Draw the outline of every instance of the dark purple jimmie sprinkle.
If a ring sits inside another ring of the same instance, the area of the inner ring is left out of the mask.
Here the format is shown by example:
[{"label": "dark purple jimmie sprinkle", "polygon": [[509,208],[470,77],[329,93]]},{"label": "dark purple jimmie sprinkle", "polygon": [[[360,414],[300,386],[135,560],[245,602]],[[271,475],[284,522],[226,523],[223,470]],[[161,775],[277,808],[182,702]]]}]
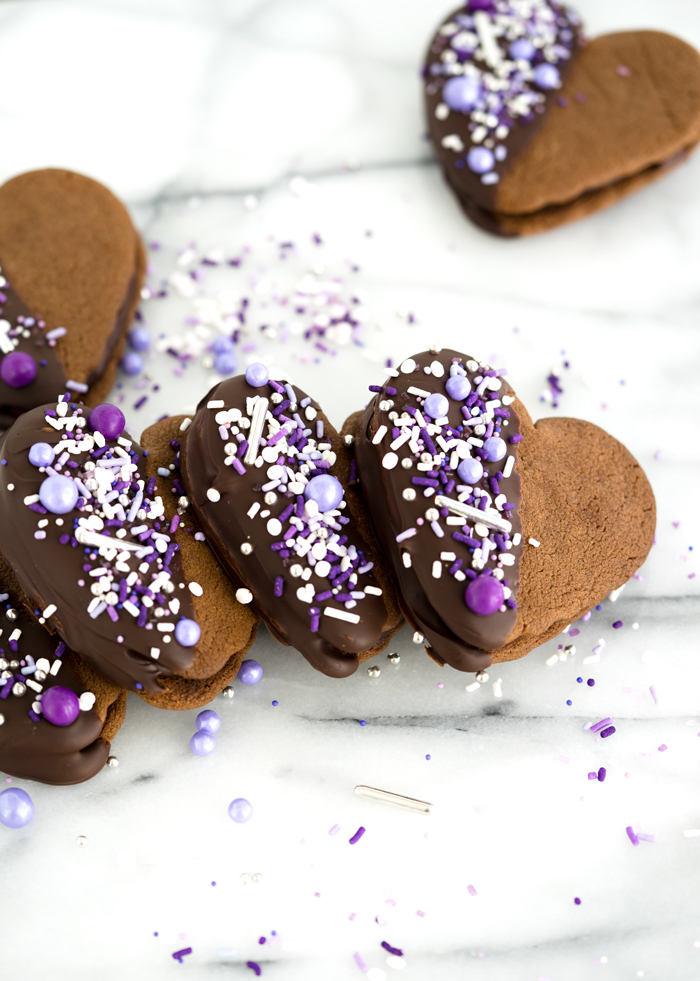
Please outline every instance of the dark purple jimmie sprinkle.
[{"label": "dark purple jimmie sprinkle", "polygon": [[520,442],[523,438],[522,434],[516,434],[512,436],[511,436],[509,440],[510,443],[513,444]]},{"label": "dark purple jimmie sprinkle", "polygon": [[476,392],[472,392],[467,398],[465,404],[467,408],[472,408],[479,398]]},{"label": "dark purple jimmie sprinkle", "polygon": [[278,520],[283,524],[288,520],[295,510],[296,506],[296,503],[290,503],[279,516]]},{"label": "dark purple jimmie sprinkle", "polygon": [[433,456],[437,455],[437,451],[433,442],[431,438],[428,433],[427,428],[424,427],[420,429],[420,435],[423,441],[426,448]]},{"label": "dark purple jimmie sprinkle", "polygon": [[245,438],[239,445],[236,455],[239,459],[243,457],[248,449],[249,443]]},{"label": "dark purple jimmie sprinkle", "polygon": [[163,568],[168,569],[174,553],[180,549],[179,543],[171,542],[168,546],[165,553],[163,557]]},{"label": "dark purple jimmie sprinkle", "polygon": [[517,609],[517,604],[515,600],[511,597],[509,597],[505,602],[507,607],[511,609]]},{"label": "dark purple jimmie sprinkle", "polygon": [[498,495],[500,492],[499,485],[498,481],[494,475],[489,478],[489,484],[491,491],[494,495]]},{"label": "dark purple jimmie sprinkle", "polygon": [[449,574],[453,576],[456,572],[460,570],[463,564],[463,559],[456,559],[451,566],[449,570]]},{"label": "dark purple jimmie sprinkle", "polygon": [[140,609],[138,618],[137,619],[137,626],[144,627],[146,623],[148,610],[144,605]]},{"label": "dark purple jimmie sprinkle", "polygon": [[5,699],[8,697],[14,684],[14,679],[10,678],[3,687],[0,691],[0,698]]},{"label": "dark purple jimmie sprinkle", "polygon": [[332,590],[328,590],[321,593],[316,594],[315,599],[319,602],[323,602],[331,598],[332,598],[333,594]]},{"label": "dark purple jimmie sprinkle", "polygon": [[507,410],[502,408],[498,408],[494,410],[494,416],[502,418],[510,418],[510,412]]},{"label": "dark purple jimmie sprinkle", "polygon": [[55,652],[55,657],[61,658],[64,653],[66,649],[66,643],[62,641],[58,645]]},{"label": "dark purple jimmie sprinkle", "polygon": [[278,575],[275,579],[274,590],[274,595],[277,597],[281,597],[283,593],[284,587],[284,578]]},{"label": "dark purple jimmie sprinkle", "polygon": [[453,532],[452,535],[453,539],[474,548],[481,548],[481,542],[474,538],[467,536],[460,532]]},{"label": "dark purple jimmie sprinkle", "polygon": [[126,601],[128,594],[128,587],[127,582],[125,578],[121,578],[119,584],[119,591],[118,595],[119,599],[119,602],[123,603]]},{"label": "dark purple jimmie sprinkle", "polygon": [[289,407],[291,403],[289,399],[286,399],[278,405],[272,412],[272,416],[276,417],[280,416],[282,412]]},{"label": "dark purple jimmie sprinkle", "polygon": [[304,500],[303,496],[299,495],[296,499],[295,517],[300,518],[302,517],[304,509]]},{"label": "dark purple jimmie sprinkle", "polygon": [[601,738],[607,738],[616,732],[616,728],[612,725],[600,732]]},{"label": "dark purple jimmie sprinkle", "polygon": [[439,481],[430,478],[418,477],[412,477],[412,484],[419,486],[423,486],[437,488],[440,486]]},{"label": "dark purple jimmie sprinkle", "polygon": [[45,514],[48,512],[42,505],[36,502],[28,505],[29,509],[30,509],[38,513]]},{"label": "dark purple jimmie sprinkle", "polygon": [[279,394],[285,394],[284,387],[274,380],[270,379],[268,383],[273,390]]},{"label": "dark purple jimmie sprinkle", "polygon": [[515,504],[513,503],[508,502],[503,505],[503,510],[505,511],[509,511],[515,508]]},{"label": "dark purple jimmie sprinkle", "polygon": [[387,394],[391,396],[395,396],[397,395],[397,391],[395,388],[387,386],[386,390],[386,394]]},{"label": "dark purple jimmie sprinkle", "polygon": [[153,493],[155,489],[156,485],[156,479],[153,477],[149,479],[146,489],[145,496],[150,497]]},{"label": "dark purple jimmie sprinkle", "polygon": [[598,772],[597,777],[597,778],[599,782],[603,782],[606,778],[607,772],[605,767],[601,767]]},{"label": "dark purple jimmie sprinkle", "polygon": [[379,393],[382,391],[382,387],[378,385],[372,385],[368,386],[369,391],[375,393]]},{"label": "dark purple jimmie sprinkle", "polygon": [[486,510],[487,502],[487,498],[484,494],[479,500],[479,504],[478,506],[479,510],[484,511]]},{"label": "dark purple jimmie sprinkle", "polygon": [[388,942],[384,941],[381,943],[381,947],[385,949],[389,953],[395,956],[399,957],[403,957],[403,950],[392,946]]}]

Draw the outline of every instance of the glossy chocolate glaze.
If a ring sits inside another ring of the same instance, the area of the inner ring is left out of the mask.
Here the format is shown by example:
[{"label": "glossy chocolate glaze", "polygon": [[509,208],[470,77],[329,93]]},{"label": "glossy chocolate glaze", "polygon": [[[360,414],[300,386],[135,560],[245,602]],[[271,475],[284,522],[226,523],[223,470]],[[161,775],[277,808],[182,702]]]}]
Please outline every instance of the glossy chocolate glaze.
[{"label": "glossy chocolate glaze", "polygon": [[[123,688],[137,691],[137,683],[150,693],[159,693],[158,678],[180,673],[191,666],[197,647],[181,647],[172,634],[170,643],[163,643],[164,636],[156,627],[162,623],[175,623],[182,616],[193,618],[191,595],[184,583],[179,556],[176,551],[170,565],[174,590],[170,597],[180,600],[180,612],[175,616],[164,603],[165,615],[157,620],[154,615],[157,604],[153,606],[144,627],[139,627],[135,618],[118,604],[118,622],[113,622],[105,612],[93,619],[86,611],[91,599],[90,584],[95,581],[83,567],[91,553],[97,557],[88,563],[95,569],[101,561],[96,549],[70,543],[61,545],[60,536],[73,531],[74,520],[89,516],[91,504],[62,516],[38,513],[23,503],[25,497],[37,494],[46,475],[28,461],[28,451],[35,442],[46,442],[57,448],[62,441],[60,432],[46,424],[45,411],[57,409],[55,403],[33,409],[20,417],[0,440],[0,457],[7,462],[0,469],[0,551],[14,572],[28,604],[42,611],[52,604],[58,608],[49,619],[49,624],[71,648],[81,654],[100,671]],[[92,459],[90,452],[80,452],[69,457],[78,464],[78,474],[86,462]],[[34,536],[40,519],[48,519],[45,539],[37,540]],[[140,577],[147,585],[158,568],[159,558]],[[132,553],[126,563],[132,573],[138,571],[140,562]],[[139,459],[144,451],[131,439],[131,448]],[[145,518],[134,523],[154,528],[154,520]],[[150,654],[153,647],[161,649],[157,661]],[[106,528],[102,533],[116,532],[117,528]],[[111,449],[118,441],[112,440],[106,443]]]},{"label": "glossy chocolate glaze", "polygon": [[[224,466],[226,441],[221,438],[215,410],[206,407],[209,400],[223,400],[226,409],[239,408],[246,415],[246,399],[261,396],[269,399],[274,393],[269,385],[254,389],[242,374],[218,384],[200,403],[182,446],[180,463],[183,481],[198,523],[220,562],[236,585],[249,588],[253,595],[253,606],[280,642],[295,647],[319,671],[333,677],[344,677],[356,671],[359,662],[357,655],[373,647],[389,634],[387,610],[381,596],[367,594],[351,611],[361,617],[359,623],[350,623],[321,614],[318,632],[312,633],[310,627],[310,609],[315,605],[300,601],[295,593],[305,580],[291,577],[290,568],[301,561],[296,555],[283,558],[269,547],[283,535],[271,536],[266,529],[267,521],[280,515],[298,496],[288,491],[278,494],[275,504],[265,505],[260,485],[266,482],[269,462],[258,468],[250,464],[242,476],[231,466]],[[353,545],[367,556],[368,548],[352,520],[341,529],[347,538],[346,547]],[[331,444],[337,454],[343,452],[341,440],[321,415],[319,405],[311,399],[310,405],[324,420],[325,432],[322,442]],[[313,574],[311,580],[318,594],[331,587],[330,580]],[[254,503],[271,512],[266,518],[250,518],[247,513]],[[368,584],[379,588],[372,571],[361,575],[357,590]],[[319,610],[328,607],[343,610],[343,604],[332,598],[318,603]],[[275,596],[274,589],[277,576],[284,580],[283,596]],[[216,503],[207,499],[207,490],[215,488],[222,497]],[[254,548],[250,555],[241,554],[242,543],[250,543]],[[297,400],[304,400],[307,395],[296,388]],[[328,472],[335,476],[338,470],[333,464]]]},{"label": "glossy chocolate glaze", "polygon": [[[392,469],[384,469],[382,459],[389,451],[392,440],[392,421],[388,416],[389,411],[401,412],[403,406],[420,407],[424,399],[407,393],[409,387],[446,395],[445,386],[453,360],[465,367],[470,358],[456,351],[443,350],[436,354],[427,351],[414,356],[415,370],[384,381],[381,392],[373,398],[362,416],[355,443],[355,453],[360,480],[376,534],[389,561],[398,586],[405,618],[428,640],[430,656],[464,671],[479,671],[491,663],[490,651],[498,649],[507,641],[515,626],[516,609],[510,609],[487,616],[478,616],[467,607],[464,596],[468,580],[460,581],[448,573],[451,563],[445,560],[440,578],[432,577],[433,564],[443,552],[451,552],[463,562],[463,569],[471,569],[472,553],[468,545],[454,539],[451,533],[464,530],[441,521],[444,537],[438,537],[425,518],[426,510],[435,506],[433,498],[425,498],[419,486],[414,501],[403,499],[403,490],[412,486],[412,478],[421,476],[415,465],[405,470],[401,461],[414,456],[407,443],[396,450],[400,463]],[[500,490],[516,507],[507,514],[512,526],[511,539],[520,532],[520,478],[515,466],[511,475],[500,482]],[[517,449],[507,439],[519,432],[519,420],[510,403],[508,425],[501,433],[507,444],[507,456],[497,464],[486,464],[491,473],[503,468],[508,455],[517,456]],[[516,599],[522,543],[509,550],[516,560],[513,565],[504,567],[504,575]],[[448,424],[456,429],[464,420],[460,407],[465,403],[449,399]],[[423,369],[436,360],[446,368],[443,377],[426,374]],[[492,399],[515,394],[502,378],[500,390],[489,394]],[[417,528],[417,534],[397,544],[396,536],[412,528]],[[477,387],[473,380],[483,369],[466,370],[474,391]],[[388,431],[377,445],[372,442],[381,425]],[[411,565],[407,569],[401,556],[405,551],[411,556]],[[462,484],[448,465],[444,474]],[[488,482],[483,478],[476,486],[489,491]],[[392,403],[392,409],[379,408],[384,399]],[[387,387],[397,389],[397,395],[386,394]],[[456,500],[458,491],[454,490],[448,496]]]},{"label": "glossy chocolate glaze", "polygon": [[[425,97],[426,119],[435,151],[444,169],[448,183],[459,197],[467,214],[488,231],[499,233],[487,219],[495,210],[499,183],[483,184],[479,174],[475,173],[466,165],[458,168],[457,159],[463,160],[469,149],[477,144],[472,142],[470,125],[474,128],[469,113],[451,110],[445,120],[436,117],[436,109],[443,102],[442,91],[445,81],[452,76],[430,74],[430,65],[441,63],[441,55],[450,48],[450,36],[441,33],[447,24],[454,23],[457,16],[469,15],[468,3],[458,8],[445,18],[429,46],[425,61]],[[501,180],[516,158],[536,135],[546,116],[559,96],[560,89],[540,92],[544,98],[539,111],[534,111],[526,118],[502,113],[501,117],[509,128],[508,136],[497,141],[507,149],[505,160],[495,162],[494,170]],[[563,81],[566,77],[580,48],[585,42],[580,22],[577,15],[563,5],[553,2],[550,6],[563,23],[557,30],[570,31],[573,37],[567,44],[571,50],[571,58],[556,63]],[[443,138],[458,135],[464,144],[464,150],[458,153],[442,146]],[[482,57],[463,56],[460,60],[473,63],[484,71],[489,69]],[[509,58],[507,49],[510,42],[503,37],[498,37],[496,42],[505,60]],[[474,216],[485,216],[480,220]]]},{"label": "glossy chocolate glaze", "polygon": [[[94,708],[80,712],[75,721],[68,726],[55,726],[39,715],[34,720],[28,715],[36,694],[29,688],[24,695],[18,696],[11,693],[0,700],[0,713],[4,720],[0,728],[0,770],[15,777],[40,781],[47,784],[64,785],[79,783],[92,777],[103,767],[109,752],[109,743],[100,737],[104,726]],[[32,617],[12,604],[17,616],[13,621],[7,618],[7,603],[2,603],[0,617],[0,659],[22,661],[29,655],[36,661],[43,657],[53,665],[58,641]],[[56,675],[49,674],[41,684],[44,691],[56,685],[70,689],[80,697],[87,689],[72,664],[70,651],[61,656],[61,667]],[[17,627],[23,632],[17,643],[17,653],[10,650],[7,639]],[[0,679],[0,691],[6,683]]]}]

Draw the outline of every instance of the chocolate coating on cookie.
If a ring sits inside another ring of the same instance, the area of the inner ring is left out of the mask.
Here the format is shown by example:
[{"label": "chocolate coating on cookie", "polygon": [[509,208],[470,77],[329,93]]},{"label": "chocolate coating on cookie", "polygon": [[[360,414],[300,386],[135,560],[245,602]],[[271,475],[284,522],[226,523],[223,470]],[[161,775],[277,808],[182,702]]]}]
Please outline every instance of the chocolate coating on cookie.
[{"label": "chocolate coating on cookie", "polygon": [[177,543],[172,542],[155,480],[145,480],[141,473],[143,450],[121,430],[124,415],[114,406],[99,406],[89,413],[80,406],[65,400],[29,411],[19,418],[0,441],[0,507],[4,516],[0,526],[0,552],[15,574],[28,608],[37,608],[66,643],[122,688],[159,692],[158,678],[186,670],[194,660],[197,626],[193,619],[190,595],[182,576]]},{"label": "chocolate coating on cookie", "polygon": [[[67,386],[74,392],[97,402],[111,388],[125,332],[134,315],[145,268],[144,250],[124,206],[104,186],[79,174],[56,168],[21,174],[0,188],[0,420],[47,402]],[[30,379],[2,365],[5,359],[19,352],[32,359],[35,377]]]},{"label": "chocolate coating on cookie", "polygon": [[[9,603],[5,592],[0,616],[0,770],[13,776],[58,785],[74,784],[89,779],[103,767],[110,749],[109,739],[115,728],[113,718],[105,725],[106,715],[118,716],[116,729],[123,718],[126,695],[104,681],[100,683],[99,702],[80,674],[81,664],[69,650],[26,612]],[[54,725],[42,713],[42,701],[53,688],[73,693],[76,704],[74,720],[68,724]]]},{"label": "chocolate coating on cookie", "polygon": [[389,603],[376,577],[366,541],[360,535],[357,523],[348,514],[337,460],[341,443],[314,401],[299,390],[268,379],[266,372],[250,373],[254,386],[240,375],[217,385],[200,403],[181,450],[182,478],[196,518],[217,558],[240,589],[238,596],[250,602],[280,642],[296,647],[317,670],[334,677],[344,677],[356,671],[361,655],[387,640],[398,624],[390,616]]},{"label": "chocolate coating on cookie", "polygon": [[403,361],[397,376],[385,381],[361,417],[355,445],[358,472],[377,535],[398,584],[405,617],[426,637],[431,657],[466,671],[483,669],[492,661],[489,653],[505,644],[515,627],[522,541],[520,519],[521,487],[516,465],[521,437],[512,390],[496,371],[455,351],[445,350],[438,353],[424,352]]}]

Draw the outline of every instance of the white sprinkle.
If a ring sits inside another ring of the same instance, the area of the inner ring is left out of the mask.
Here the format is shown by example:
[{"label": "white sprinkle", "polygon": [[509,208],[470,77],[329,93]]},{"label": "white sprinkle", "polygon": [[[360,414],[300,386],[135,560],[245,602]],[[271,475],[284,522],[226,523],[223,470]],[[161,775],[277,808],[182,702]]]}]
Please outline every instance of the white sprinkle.
[{"label": "white sprinkle", "polygon": [[382,595],[382,589],[375,586],[365,586],[364,589],[365,593],[372,595],[378,595],[376,596]]},{"label": "white sprinkle", "polygon": [[123,603],[123,607],[135,618],[139,616],[140,612],[139,608],[134,604],[128,600]]},{"label": "white sprinkle", "polygon": [[189,427],[191,425],[192,419],[188,417],[181,422],[179,429],[181,432],[185,432]]},{"label": "white sprinkle", "polygon": [[43,612],[44,618],[49,618],[57,611],[57,606],[53,604],[49,604]]},{"label": "white sprinkle", "polygon": [[411,568],[412,564],[411,556],[408,551],[402,551],[402,561],[405,568]]},{"label": "white sprinkle", "polygon": [[545,663],[549,666],[553,666],[556,663],[558,663],[559,659],[558,653],[555,653],[547,659]]},{"label": "white sprinkle", "polygon": [[156,660],[159,658],[160,654],[160,648],[154,647],[153,646],[150,650],[150,654],[151,658]]},{"label": "white sprinkle", "polygon": [[405,431],[399,435],[390,445],[391,450],[395,450],[411,439],[411,435],[410,431]]},{"label": "white sprinkle", "polygon": [[381,425],[373,437],[372,442],[374,445],[378,445],[381,441],[387,432],[387,428],[385,425]]},{"label": "white sprinkle", "polygon": [[390,470],[394,469],[398,463],[398,457],[395,453],[391,452],[384,455],[382,459],[382,464],[383,468]]},{"label": "white sprinkle", "polygon": [[220,492],[214,488],[209,488],[207,491],[207,496],[208,500],[215,503],[219,501],[221,497]]},{"label": "white sprinkle", "polygon": [[23,501],[24,505],[30,505],[39,502],[40,498],[39,494],[33,494],[25,497]]},{"label": "white sprinkle", "polygon": [[466,518],[470,518],[496,530],[501,531],[510,532],[512,527],[511,523],[505,519],[496,511],[482,511],[469,505],[438,495],[435,499],[435,505],[439,508],[444,507],[456,514]]},{"label": "white sprinkle", "polygon": [[477,691],[480,687],[480,683],[476,681],[471,684],[467,686],[465,690],[470,693]]},{"label": "white sprinkle", "polygon": [[416,364],[413,359],[409,358],[402,363],[400,367],[401,372],[405,374],[411,373],[415,370]]},{"label": "white sprinkle", "polygon": [[203,589],[199,583],[193,581],[188,584],[188,587],[191,593],[196,596],[200,596],[203,595]]},{"label": "white sprinkle", "polygon": [[517,547],[520,543],[522,539],[522,537],[520,533],[516,533],[513,537],[513,543],[514,547]]},{"label": "white sprinkle", "polygon": [[259,396],[252,410],[252,415],[248,437],[249,444],[244,457],[244,464],[253,465],[256,461],[258,454],[259,445],[262,434],[269,405],[269,399]]},{"label": "white sprinkle", "polygon": [[447,562],[454,562],[456,559],[456,553],[447,551],[440,553],[440,560]]},{"label": "white sprinkle", "polygon": [[507,395],[503,396],[501,402],[502,400],[503,405],[506,406],[512,404],[514,400],[514,396],[510,396]]},{"label": "white sprinkle", "polygon": [[411,528],[396,536],[397,543],[403,542],[403,541],[416,535],[418,530],[415,528]]},{"label": "white sprinkle", "polygon": [[515,457],[512,455],[510,455],[507,460],[503,472],[504,478],[510,477],[513,471],[514,466],[515,462]]},{"label": "white sprinkle", "polygon": [[608,599],[612,602],[616,602],[621,593],[625,587],[625,584],[616,589],[610,592]]},{"label": "white sprinkle", "polygon": [[81,711],[88,711],[92,709],[96,700],[96,696],[91,692],[84,692],[79,699],[79,707]]},{"label": "white sprinkle", "polygon": [[533,538],[528,538],[528,543],[532,546],[537,548],[540,547],[541,542]]},{"label": "white sprinkle", "polygon": [[690,829],[685,831],[684,829],[683,834],[685,838],[689,838],[700,837],[700,829]]},{"label": "white sprinkle", "polygon": [[157,630],[162,633],[169,633],[173,632],[175,628],[173,623],[157,623]]},{"label": "white sprinkle", "polygon": [[32,689],[37,692],[43,692],[43,686],[30,678],[25,678],[25,684]]},{"label": "white sprinkle", "polygon": [[282,525],[280,521],[276,518],[270,518],[267,523],[266,527],[268,532],[272,537],[276,537],[280,535],[282,531]]},{"label": "white sprinkle", "polygon": [[207,404],[207,409],[223,409],[225,404],[223,400],[210,400]]},{"label": "white sprinkle", "polygon": [[79,393],[83,394],[88,392],[88,385],[70,379],[66,381],[66,388]]},{"label": "white sprinkle", "polygon": [[430,396],[431,393],[413,386],[409,386],[407,390],[408,394],[426,398]]},{"label": "white sprinkle", "polygon": [[329,617],[355,624],[359,623],[361,618],[359,615],[351,613],[331,607],[325,607],[323,613]]},{"label": "white sprinkle", "polygon": [[236,590],[235,597],[238,602],[243,605],[246,605],[251,603],[253,599],[253,595],[251,591],[245,588],[240,588]]},{"label": "white sprinkle", "polygon": [[583,664],[586,665],[597,663],[601,660],[600,654],[593,654],[583,659]]},{"label": "white sprinkle", "polygon": [[508,552],[498,553],[498,558],[501,563],[506,566],[510,566],[514,565],[515,561],[515,556]]},{"label": "white sprinkle", "polygon": [[496,680],[498,681],[493,682],[493,695],[497,698],[501,698],[502,696],[501,679]]},{"label": "white sprinkle", "polygon": [[434,360],[430,366],[433,376],[438,377],[443,377],[445,373],[445,369],[443,365],[440,361]]},{"label": "white sprinkle", "polygon": [[442,572],[442,566],[441,561],[435,560],[432,565],[432,577],[436,579],[441,578]]},{"label": "white sprinkle", "polygon": [[247,516],[252,519],[254,518],[260,509],[261,506],[259,502],[255,502],[250,508],[247,513]]}]

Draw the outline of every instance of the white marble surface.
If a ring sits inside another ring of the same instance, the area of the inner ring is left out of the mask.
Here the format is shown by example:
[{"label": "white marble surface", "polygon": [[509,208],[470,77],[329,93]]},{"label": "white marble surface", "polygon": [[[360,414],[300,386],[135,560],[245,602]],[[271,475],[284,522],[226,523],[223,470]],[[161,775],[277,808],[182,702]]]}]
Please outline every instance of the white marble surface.
[{"label": "white marble surface", "polygon": [[[455,345],[504,365],[533,415],[570,413],[602,425],[631,448],[649,474],[660,504],[657,543],[638,580],[581,627],[575,659],[545,666],[558,642],[495,670],[479,692],[464,692],[472,677],[434,666],[404,631],[392,646],[402,654],[398,669],[380,657],[381,677],[331,682],[263,633],[254,649],[265,678],[215,706],[224,720],[214,755],[200,760],[188,751],[195,713],[160,713],[134,698],[113,749],[121,764],[80,787],[57,789],[22,782],[36,802],[36,819],[23,831],[0,830],[3,976],[78,978],[254,977],[246,961],[259,962],[263,977],[284,981],[361,978],[355,951],[373,971],[370,981],[402,972],[405,979],[541,981],[700,977],[699,840],[683,834],[700,826],[698,613],[698,470],[698,251],[700,247],[700,158],[611,211],[537,239],[510,243],[489,238],[462,221],[422,141],[417,69],[422,48],[445,8],[425,0],[228,0],[37,0],[0,5],[0,178],[37,166],[66,165],[102,179],[128,200],[147,240],[163,243],[152,255],[154,288],[178,269],[177,252],[190,243],[233,257],[250,248],[243,267],[208,269],[194,296],[144,301],[142,312],[156,345],[182,344],[192,315],[219,317],[233,291],[253,297],[250,334],[242,338],[238,358],[270,358],[319,398],[337,423],[362,402],[385,357],[400,358],[432,342]],[[324,356],[302,339],[265,339],[256,329],[275,313],[270,297],[290,295],[300,277],[317,264],[367,294],[364,344]],[[161,414],[194,404],[212,376],[198,356],[180,379],[170,354],[153,352],[145,368],[162,389],[131,379],[117,390],[135,434]],[[670,30],[700,46],[700,7],[685,0],[580,0],[591,33],[642,25]],[[428,818],[354,798],[355,784],[372,784],[436,803]],[[569,359],[558,410],[539,402],[546,374]],[[256,813],[245,827],[232,824],[225,808],[238,795],[251,799]],[[602,742],[581,728],[609,714],[617,725],[615,737]],[[297,243],[296,256],[281,264],[268,237]],[[628,824],[657,838],[633,848],[624,831]],[[404,950],[403,964],[388,964],[383,939]],[[607,641],[599,664],[582,664],[601,637]],[[588,782],[588,771],[607,766],[606,783]],[[193,952],[178,965],[170,954],[191,945]],[[347,843],[360,824],[368,830],[356,846]],[[493,697],[494,679],[502,678],[503,699]]]}]

